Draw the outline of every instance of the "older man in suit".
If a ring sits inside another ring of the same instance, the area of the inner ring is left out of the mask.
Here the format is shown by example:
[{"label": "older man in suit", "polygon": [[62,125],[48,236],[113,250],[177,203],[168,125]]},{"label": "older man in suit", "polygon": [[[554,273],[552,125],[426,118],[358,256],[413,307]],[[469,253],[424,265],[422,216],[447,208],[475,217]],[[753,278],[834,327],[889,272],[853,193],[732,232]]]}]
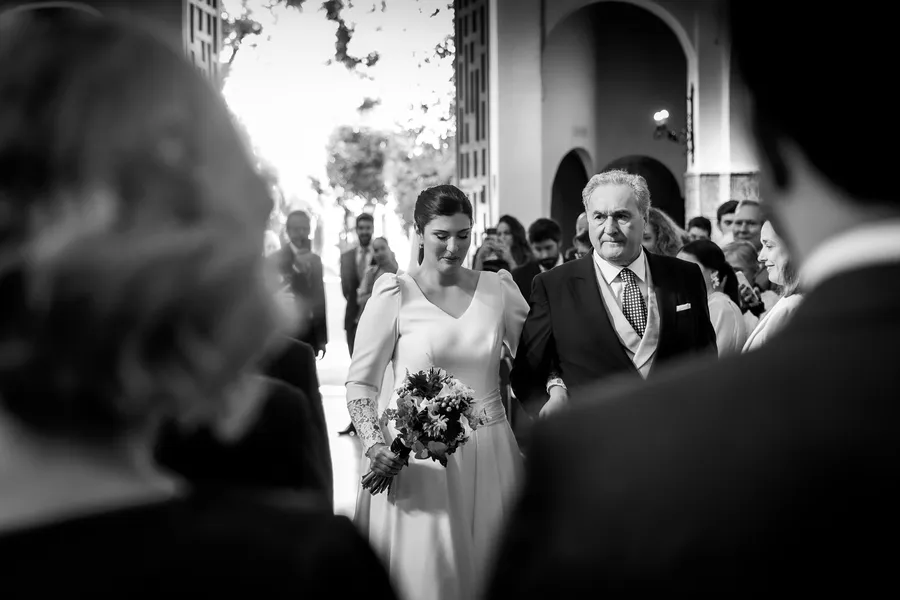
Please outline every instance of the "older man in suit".
[{"label": "older man in suit", "polygon": [[[718,363],[689,365],[616,393],[601,384],[583,395],[595,401],[538,425],[521,502],[513,515],[487,598],[521,600],[589,594],[599,597],[730,597],[803,596],[873,597],[896,591],[900,532],[900,374],[895,357],[900,328],[900,203],[894,179],[895,155],[861,150],[883,146],[883,115],[857,85],[834,85],[834,64],[851,64],[855,82],[882,82],[885,57],[895,54],[896,27],[892,5],[872,3],[852,10],[818,11],[813,28],[806,7],[767,0],[731,2],[733,56],[752,95],[750,119],[762,162],[760,190],[800,265],[806,300],[780,334],[763,348]],[[854,124],[838,128],[823,126],[837,114],[853,115]]]},{"label": "older man in suit", "polygon": [[569,388],[576,389],[620,373],[627,373],[640,380],[668,361],[693,354],[715,355],[715,334],[709,319],[706,286],[698,266],[687,262],[646,252],[641,243],[651,200],[645,178],[618,169],[593,176],[584,189],[583,196],[594,253],[535,276],[532,288],[530,306],[510,379],[517,397],[530,412],[548,414],[567,405]]}]

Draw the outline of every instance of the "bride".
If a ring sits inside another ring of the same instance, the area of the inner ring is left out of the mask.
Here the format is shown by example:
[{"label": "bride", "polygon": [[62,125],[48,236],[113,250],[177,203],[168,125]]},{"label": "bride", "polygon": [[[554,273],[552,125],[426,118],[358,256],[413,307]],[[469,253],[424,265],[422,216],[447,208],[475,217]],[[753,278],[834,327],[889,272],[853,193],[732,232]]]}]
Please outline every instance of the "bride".
[{"label": "bride", "polygon": [[[361,489],[357,507],[357,523],[387,565],[400,596],[408,600],[468,600],[476,597],[490,564],[494,541],[514,499],[521,470],[521,455],[506,417],[499,390],[499,368],[503,344],[514,353],[528,308],[509,273],[476,272],[461,266],[470,246],[473,211],[467,196],[453,185],[443,185],[424,190],[417,199],[414,214],[419,244],[419,267],[403,275],[385,274],[378,279],[360,321],[347,384],[347,404],[372,470],[381,475],[395,475],[391,492],[373,496]],[[401,381],[407,370],[413,372],[433,366],[440,367],[476,391],[477,409],[487,422],[470,435],[469,441],[450,457],[446,468],[434,461],[411,458],[407,467],[388,448],[397,431],[378,425],[379,416],[395,400],[387,381]]]}]

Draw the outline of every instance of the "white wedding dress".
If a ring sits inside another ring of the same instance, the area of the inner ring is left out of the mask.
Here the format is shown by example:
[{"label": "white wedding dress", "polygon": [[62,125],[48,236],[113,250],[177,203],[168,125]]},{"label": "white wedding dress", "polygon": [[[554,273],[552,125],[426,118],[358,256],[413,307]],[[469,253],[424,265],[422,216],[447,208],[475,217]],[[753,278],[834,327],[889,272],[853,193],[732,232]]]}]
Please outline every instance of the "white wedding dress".
[{"label": "white wedding dress", "polygon": [[521,456],[499,395],[499,372],[502,344],[515,351],[528,307],[508,272],[499,273],[481,272],[470,307],[457,319],[430,302],[409,275],[383,274],[378,280],[360,321],[347,384],[349,408],[365,450],[378,440],[390,444],[396,432],[392,427],[376,427],[377,418],[396,399],[391,389],[409,373],[436,365],[475,390],[478,410],[487,420],[449,460],[447,468],[429,459],[411,459],[394,480],[392,492],[374,496],[360,490],[355,520],[389,570],[396,589],[403,600],[474,600],[491,566],[493,547],[516,496],[522,467]]}]

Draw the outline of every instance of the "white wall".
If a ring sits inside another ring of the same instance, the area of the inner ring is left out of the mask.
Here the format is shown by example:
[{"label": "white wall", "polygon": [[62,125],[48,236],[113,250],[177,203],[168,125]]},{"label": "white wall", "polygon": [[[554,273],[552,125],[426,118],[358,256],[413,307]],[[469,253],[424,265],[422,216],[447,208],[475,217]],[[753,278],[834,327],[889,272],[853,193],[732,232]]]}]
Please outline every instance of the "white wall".
[{"label": "white wall", "polygon": [[543,186],[541,168],[541,59],[540,0],[491,0],[491,32],[490,51],[493,59],[491,66],[491,171],[492,201],[495,205],[494,214],[511,213],[524,223],[529,223],[542,215]]},{"label": "white wall", "polygon": [[542,122],[543,135],[542,182],[542,216],[548,216],[550,212],[551,189],[557,169],[564,156],[573,148],[585,148],[590,156],[593,169],[601,168],[594,159],[596,155],[597,87],[594,77],[597,67],[595,48],[596,41],[590,21],[586,19],[572,18],[557,26],[545,40],[542,69],[543,89]]},{"label": "white wall", "polygon": [[546,38],[542,69],[544,97],[542,116],[543,126],[543,215],[549,215],[551,186],[560,161],[572,148],[585,147],[589,152],[594,173],[616,159],[630,155],[643,155],[655,158],[668,167],[680,183],[687,166],[683,147],[667,140],[653,139],[653,113],[664,108],[671,112],[670,126],[677,131],[684,127],[686,118],[687,60],[680,43],[669,27],[657,17],[641,8],[626,4],[601,2],[570,14],[553,27]]}]

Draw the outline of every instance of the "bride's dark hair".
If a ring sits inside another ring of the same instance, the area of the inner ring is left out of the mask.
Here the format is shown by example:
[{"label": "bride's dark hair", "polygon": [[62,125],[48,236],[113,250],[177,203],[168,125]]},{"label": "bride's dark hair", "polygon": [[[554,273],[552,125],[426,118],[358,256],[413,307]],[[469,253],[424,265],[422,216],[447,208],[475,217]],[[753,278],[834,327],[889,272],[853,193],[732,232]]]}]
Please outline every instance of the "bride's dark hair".
[{"label": "bride's dark hair", "polygon": [[[426,225],[435,218],[439,216],[452,216],[463,212],[472,223],[473,219],[473,210],[471,202],[464,192],[452,185],[447,184],[429,188],[421,192],[416,201],[414,212],[414,220],[417,233],[422,234]],[[422,263],[424,256],[424,249],[420,246],[418,258],[418,264]]]}]

